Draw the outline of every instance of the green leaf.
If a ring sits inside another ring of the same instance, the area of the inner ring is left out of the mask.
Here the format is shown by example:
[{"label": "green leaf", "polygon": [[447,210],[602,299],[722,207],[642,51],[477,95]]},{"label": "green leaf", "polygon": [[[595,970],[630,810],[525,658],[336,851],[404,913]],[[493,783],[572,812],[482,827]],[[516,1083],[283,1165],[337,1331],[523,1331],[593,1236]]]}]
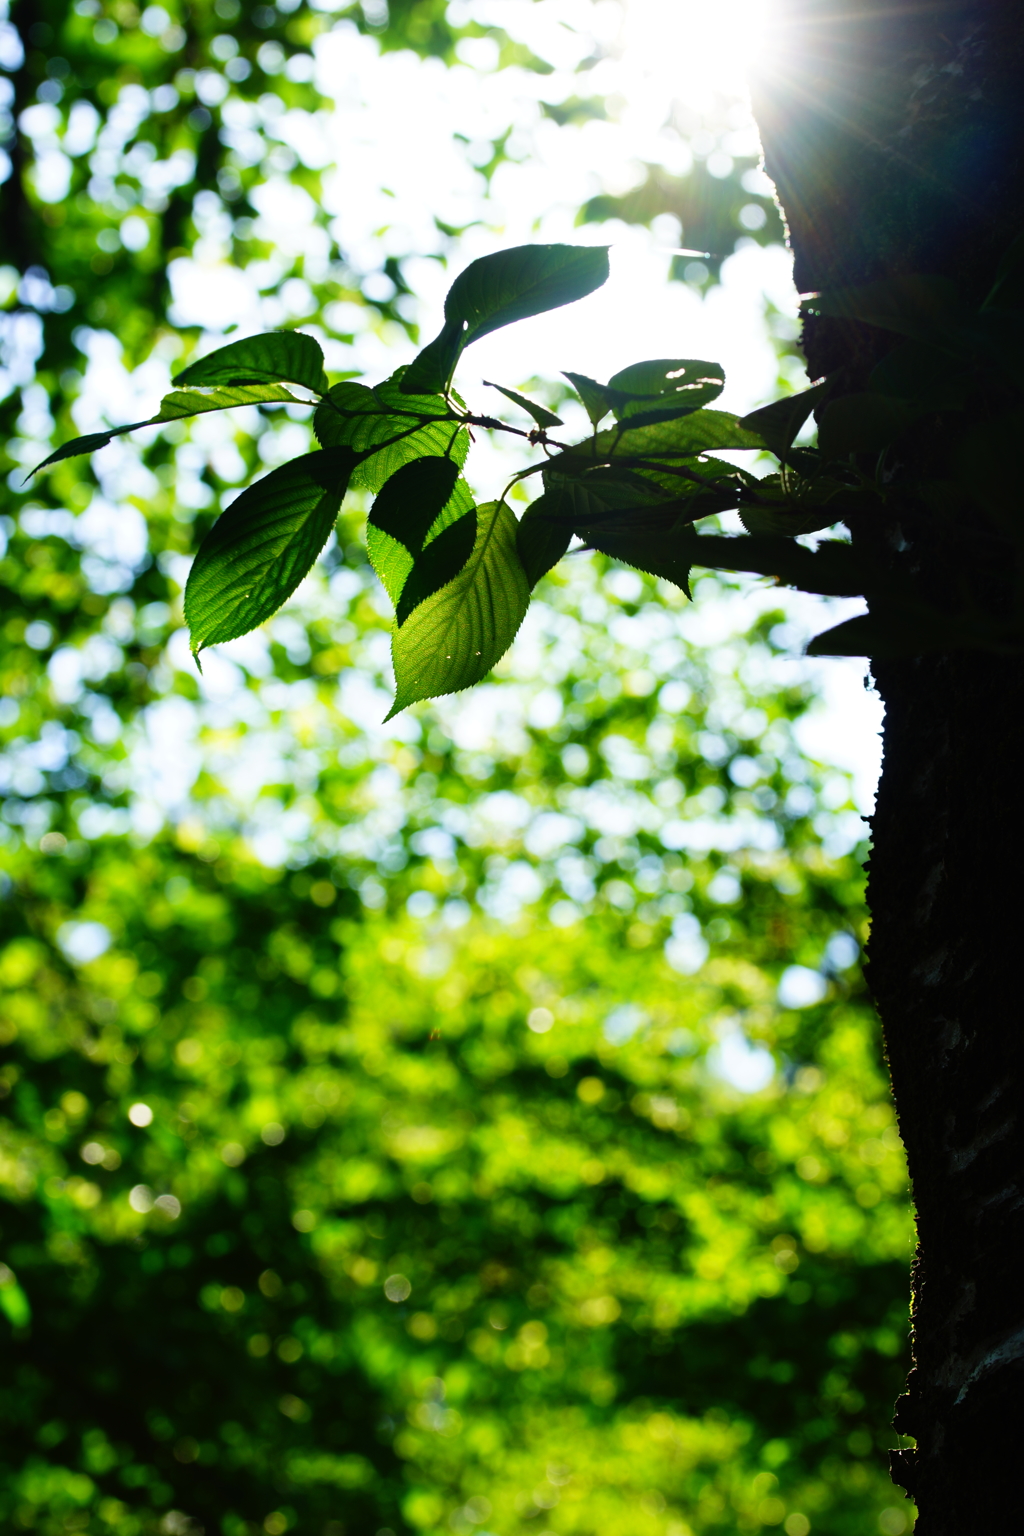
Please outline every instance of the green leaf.
[{"label": "green leaf", "polygon": [[733,414],[703,409],[673,421],[624,430],[608,429],[598,435],[595,449],[599,458],[606,452],[617,459],[632,456],[650,459],[672,459],[723,449],[761,448],[765,445],[760,435],[743,427]]},{"label": "green leaf", "polygon": [[613,410],[614,404],[605,386],[584,375],[566,371],[563,375],[569,380],[584,406],[594,428]]},{"label": "green leaf", "polygon": [[361,461],[353,473],[351,486],[376,492],[404,464],[426,456],[450,457],[461,467],[468,452],[469,438],[442,395],[406,395],[400,390],[408,371],[400,368],[392,378],[372,388],[348,382],[335,385],[316,410],[313,428],[322,446],[350,446],[361,455]]},{"label": "green leaf", "polygon": [[517,404],[528,413],[541,429],[563,425],[561,418],[518,393],[503,386],[484,380],[485,386],[495,388],[510,400]]},{"label": "green leaf", "polygon": [[370,511],[370,522],[402,543],[414,555],[421,550],[429,530],[450,498],[459,477],[459,467],[450,459],[430,457],[416,460],[403,466],[385,482]]},{"label": "green leaf", "polygon": [[943,334],[958,324],[963,316],[956,285],[944,276],[912,275],[896,275],[859,287],[825,292],[804,302],[806,312],[824,317],[855,320],[910,337],[942,344]]},{"label": "green leaf", "polygon": [[217,521],[201,545],[190,572],[185,593],[185,613],[193,653],[249,632],[269,618],[294,591],[321,551],[335,522],[356,459],[350,448],[330,448],[302,456],[277,469],[246,489]]},{"label": "green leaf", "polygon": [[294,395],[280,385],[274,384],[213,389],[208,393],[199,393],[191,390],[173,391],[162,399],[158,413],[146,424],[157,424],[177,420],[211,411],[222,410],[249,404],[282,403],[301,404]]},{"label": "green leaf", "polygon": [[838,460],[857,452],[871,453],[880,451],[896,440],[921,414],[920,408],[911,403],[868,392],[843,395],[831,401],[824,411],[819,424],[819,445],[824,458]]},{"label": "green leaf", "polygon": [[25,478],[25,483],[42,469],[62,460],[94,452],[105,447],[116,437],[150,424],[148,420],[113,429],[76,438],[62,445],[33,469],[29,473]]},{"label": "green leaf", "polygon": [[430,394],[446,392],[466,341],[465,326],[462,321],[452,321],[445,324],[438,336],[414,358],[407,370],[400,386],[404,394]]},{"label": "green leaf", "polygon": [[401,627],[415,608],[454,579],[465,566],[472,555],[476,540],[477,518],[475,507],[443,529],[427,544],[416,558],[396,605],[396,623]]},{"label": "green leaf", "polygon": [[572,529],[589,547],[650,574],[675,582],[689,597],[689,562],[682,550],[688,534],[680,529],[689,499],[668,498],[648,480],[618,471],[597,470],[582,481],[562,481],[560,511],[571,513]]},{"label": "green leaf", "polygon": [[444,302],[445,325],[437,337],[415,358],[401,387],[404,393],[446,390],[463,347],[500,327],[581,299],[608,280],[608,248],[554,244],[520,246],[475,260],[454,282]]},{"label": "green leaf", "polygon": [[572,537],[572,529],[567,518],[558,515],[562,509],[562,496],[559,490],[546,491],[529,506],[518,524],[516,544],[518,554],[531,590],[566,554]]},{"label": "green leaf", "polygon": [[[733,414],[701,409],[673,421],[632,429],[613,428],[602,431],[594,439],[585,441],[549,459],[548,470],[564,475],[581,475],[603,462],[628,463],[631,459],[642,465],[675,465],[716,449],[759,449],[765,446],[762,436],[743,427]],[[699,474],[702,466],[697,463],[690,467]]]},{"label": "green leaf", "polygon": [[825,380],[804,391],[773,402],[741,418],[740,425],[760,435],[770,450],[781,460],[785,460],[794,441],[814,408],[825,400],[833,387],[832,380]]},{"label": "green leaf", "polygon": [[637,528],[626,531],[613,531],[608,528],[599,528],[587,534],[588,542],[596,549],[610,557],[650,575],[670,581],[690,597],[689,577],[692,564],[686,552],[688,540],[685,533],[678,536],[668,546],[663,534]]},{"label": "green leaf", "polygon": [[214,410],[221,410],[244,404],[276,402],[299,403],[295,397],[278,385],[262,385],[254,387],[215,390],[206,395],[187,391],[175,391],[165,396],[156,415],[144,421],[74,439],[64,444],[32,470],[26,479],[30,479],[39,470],[61,460],[97,451],[108,445],[113,438],[151,425],[157,425]]},{"label": "green leaf", "polygon": [[[445,550],[453,551],[459,547],[457,539],[446,541],[441,550],[422,556],[448,527],[475,511],[472,495],[451,460],[428,457],[403,466],[385,484],[372,507],[367,527],[367,549],[372,564],[396,608],[404,615],[413,599],[418,601],[452,578],[460,567],[445,565]],[[415,569],[419,572],[409,593],[404,590]],[[463,560],[469,556],[473,541],[471,533]]]},{"label": "green leaf", "polygon": [[445,320],[465,325],[464,345],[508,324],[577,301],[600,287],[609,278],[608,247],[555,244],[519,246],[475,260],[455,281],[445,300]]},{"label": "green leaf", "polygon": [[849,487],[837,479],[820,475],[808,481],[791,472],[786,475],[775,474],[758,479],[748,473],[741,473],[746,488],[745,497],[739,508],[740,519],[749,533],[781,536],[791,538],[823,529],[843,520],[844,511],[865,510],[866,504],[861,490],[851,492]]},{"label": "green leaf", "polygon": [[276,331],[233,342],[188,366],[172,381],[179,386],[242,386],[285,381],[300,385],[317,394],[323,394],[328,389],[322,350],[314,338],[295,331]]},{"label": "green leaf", "polygon": [[608,382],[606,389],[614,404],[617,421],[635,428],[675,419],[701,408],[720,395],[724,386],[724,373],[719,364],[697,360],[660,359],[637,363],[615,374]]},{"label": "green leaf", "polygon": [[396,698],[388,719],[415,701],[465,689],[486,675],[513,642],[529,603],[529,585],[516,551],[517,522],[505,502],[488,503],[478,507],[476,540],[470,558],[455,579],[420,603],[393,635],[393,651],[396,679]]}]

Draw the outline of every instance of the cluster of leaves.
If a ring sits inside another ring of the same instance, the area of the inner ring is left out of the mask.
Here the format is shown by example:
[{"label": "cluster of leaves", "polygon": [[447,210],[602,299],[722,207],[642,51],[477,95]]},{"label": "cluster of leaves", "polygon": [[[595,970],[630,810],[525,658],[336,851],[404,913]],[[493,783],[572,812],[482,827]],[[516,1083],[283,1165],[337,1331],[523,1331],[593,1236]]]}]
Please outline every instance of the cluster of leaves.
[{"label": "cluster of leaves", "polygon": [[[531,588],[567,553],[572,539],[689,591],[689,572],[695,566],[755,572],[818,595],[867,596],[873,610],[818,637],[809,648],[817,654],[888,654],[961,644],[1013,646],[1019,621],[965,612],[954,618],[931,605],[906,575],[843,538],[806,548],[797,539],[839,524],[883,523],[906,488],[888,489],[883,470],[886,449],[922,416],[966,404],[972,362],[1011,376],[1021,311],[1011,307],[1024,245],[1010,253],[990,297],[976,314],[961,309],[952,286],[940,279],[899,279],[816,301],[817,313],[859,320],[909,337],[878,365],[867,392],[844,395],[833,377],[740,419],[708,407],[725,386],[719,365],[691,359],[651,360],[623,369],[605,384],[570,371],[566,374],[592,422],[592,436],[574,445],[550,437],[560,419],[511,389],[495,386],[538,424],[529,434],[467,408],[451,384],[463,348],[496,329],[587,296],[608,276],[606,248],[532,244],[473,261],[448,291],[443,329],[408,366],[374,389],[348,379],[329,386],[318,343],[298,333],[271,333],[231,343],[188,367],[147,426],[244,403],[299,402],[282,384],[300,385],[318,401],[314,424],[322,448],[280,467],[247,489],[217,523],[197,553],[184,603],[194,651],[245,634],[269,618],[295,589],[323,549],[350,485],[375,492],[367,536],[371,559],[396,609],[393,654],[397,690],[392,714],[416,701],[464,689],[481,680],[508,649],[528,608]],[[517,432],[542,448],[545,458],[513,479],[541,473],[544,489],[518,524],[504,498],[477,506],[461,473],[472,426]],[[713,455],[742,449],[773,453],[780,470],[761,478]],[[738,508],[745,536],[698,533],[698,521]],[[43,464],[97,449],[133,426],[72,440]],[[821,417],[820,446],[793,446],[814,409]],[[999,506],[999,489],[981,481],[973,491],[986,507]]]}]

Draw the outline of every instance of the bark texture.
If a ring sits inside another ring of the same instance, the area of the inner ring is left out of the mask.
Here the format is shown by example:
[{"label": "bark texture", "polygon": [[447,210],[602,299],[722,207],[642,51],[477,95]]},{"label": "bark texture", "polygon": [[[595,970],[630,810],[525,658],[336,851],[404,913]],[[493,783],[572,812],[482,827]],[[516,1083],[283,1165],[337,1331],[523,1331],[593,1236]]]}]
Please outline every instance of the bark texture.
[{"label": "bark texture", "polygon": [[[868,890],[873,922],[867,976],[881,1016],[899,1118],[913,1182],[919,1241],[913,1275],[913,1367],[895,1425],[918,1448],[893,1452],[893,1475],[919,1505],[918,1536],[968,1536],[1022,1529],[1024,1500],[1015,1455],[1024,1403],[1024,1123],[1021,1111],[1024,971],[1019,886],[1024,868],[1024,816],[1019,779],[1024,756],[1024,664],[1018,659],[964,653],[873,664],[886,709],[883,768],[874,823]],[[755,111],[790,233],[797,286],[803,293],[861,283],[895,273],[930,272],[954,277],[966,297],[983,298],[1002,254],[1024,226],[1024,10],[1017,0],[891,4],[870,0],[790,0],[776,9],[773,48],[755,85]],[[911,568],[934,597],[970,587],[979,601],[1000,605],[1009,598],[1008,562],[967,504],[951,535],[922,504],[895,525],[853,531],[888,560]],[[866,327],[820,319],[808,323],[804,340],[812,379],[841,368],[846,388],[858,390],[894,338]],[[963,430],[962,420],[924,424],[904,449],[905,470],[918,475],[941,469],[949,432]],[[979,407],[979,419],[1002,407],[997,388]]]}]

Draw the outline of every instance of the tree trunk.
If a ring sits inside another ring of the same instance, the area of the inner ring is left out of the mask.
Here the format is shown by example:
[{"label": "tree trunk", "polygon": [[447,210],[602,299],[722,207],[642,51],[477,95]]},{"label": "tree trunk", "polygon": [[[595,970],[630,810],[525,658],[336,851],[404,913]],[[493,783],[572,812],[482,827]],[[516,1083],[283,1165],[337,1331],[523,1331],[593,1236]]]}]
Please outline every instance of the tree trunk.
[{"label": "tree trunk", "polygon": [[[892,1454],[893,1476],[919,1503],[918,1536],[965,1536],[1018,1529],[1022,1499],[1015,1457],[1024,1384],[1022,1049],[1017,891],[1024,851],[1019,779],[1024,756],[1024,663],[1016,659],[961,653],[872,664],[885,707],[884,759],[873,832],[868,891],[873,920],[867,975],[881,1018],[917,1210],[918,1246],[913,1275],[913,1370],[896,1412],[895,1427],[918,1445]],[[790,0],[774,12],[773,45],[753,92],[767,163],[786,213],[800,292],[854,285],[895,273],[947,274],[975,301],[989,289],[999,259],[1024,224],[1024,10],[1004,0],[887,6],[875,0]],[[864,533],[936,591],[969,587],[983,600],[1002,603],[1006,581],[967,522],[975,513],[963,509],[955,555],[923,511],[901,526]],[[840,368],[847,387],[857,390],[894,338],[865,326],[813,319],[804,330],[811,379]],[[902,457],[917,474],[943,459],[942,420],[919,432]]]}]

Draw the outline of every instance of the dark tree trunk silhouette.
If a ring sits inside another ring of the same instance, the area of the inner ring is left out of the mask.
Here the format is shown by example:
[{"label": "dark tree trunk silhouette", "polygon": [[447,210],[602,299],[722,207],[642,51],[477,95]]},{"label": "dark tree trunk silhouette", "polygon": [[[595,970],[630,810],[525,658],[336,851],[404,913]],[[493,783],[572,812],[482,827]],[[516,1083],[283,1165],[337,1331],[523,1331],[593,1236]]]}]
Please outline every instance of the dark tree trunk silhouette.
[{"label": "dark tree trunk silhouette", "polygon": [[[884,754],[868,876],[872,919],[868,979],[879,1010],[913,1185],[919,1238],[913,1276],[913,1370],[896,1410],[895,1427],[918,1444],[892,1453],[893,1475],[919,1505],[918,1536],[1008,1533],[1024,1524],[1016,1451],[1024,1396],[1024,1192],[1022,1188],[1022,941],[1019,892],[1024,848],[1020,779],[1024,758],[1024,662],[981,652],[873,663],[885,707]],[[755,87],[754,111],[787,220],[801,293],[856,284],[898,273],[940,273],[955,279],[966,297],[983,298],[1002,254],[1024,226],[1024,8],[1007,0],[976,0],[970,4],[851,0],[790,0],[776,11],[776,40]],[[964,591],[996,607],[1008,599],[1009,581],[967,506],[954,539],[937,532],[926,511],[886,528],[853,531],[957,607]],[[895,340],[886,333],[846,322],[811,320],[804,341],[812,379],[840,368],[844,388],[863,389],[868,371]],[[941,464],[948,427],[940,418],[918,432],[902,453],[914,473]],[[999,409],[997,389],[977,414]]]}]

